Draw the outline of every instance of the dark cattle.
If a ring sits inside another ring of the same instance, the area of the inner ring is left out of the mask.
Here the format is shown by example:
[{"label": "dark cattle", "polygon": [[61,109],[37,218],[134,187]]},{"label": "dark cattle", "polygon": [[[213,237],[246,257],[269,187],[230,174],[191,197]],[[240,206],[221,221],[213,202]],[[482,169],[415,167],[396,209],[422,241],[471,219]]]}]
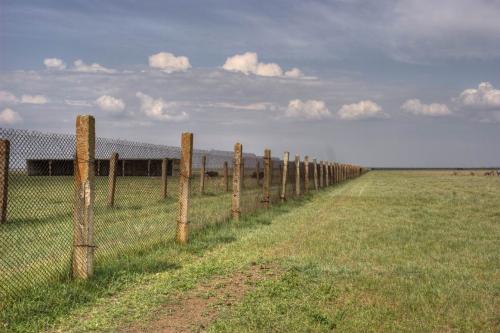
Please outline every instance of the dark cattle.
[{"label": "dark cattle", "polygon": [[[262,179],[264,177],[264,173],[265,172],[261,171],[259,173],[259,179]],[[257,173],[254,171],[251,176],[253,178],[257,178]]]},{"label": "dark cattle", "polygon": [[209,171],[205,172],[205,175],[209,177],[218,177],[219,175],[220,174],[216,171]]}]

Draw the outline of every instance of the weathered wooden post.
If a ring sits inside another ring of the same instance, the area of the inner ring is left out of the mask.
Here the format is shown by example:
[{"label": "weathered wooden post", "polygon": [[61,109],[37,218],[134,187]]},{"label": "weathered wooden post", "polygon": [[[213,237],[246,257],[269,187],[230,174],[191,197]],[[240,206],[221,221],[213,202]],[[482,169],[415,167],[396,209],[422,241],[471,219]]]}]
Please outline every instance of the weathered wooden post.
[{"label": "weathered wooden post", "polygon": [[309,157],[306,155],[304,158],[304,189],[305,193],[308,193],[309,191]]},{"label": "weathered wooden post", "polygon": [[234,147],[234,154],[233,179],[232,184],[233,182],[232,207],[232,218],[235,220],[239,220],[241,213],[240,205],[241,203],[242,176],[242,152],[243,148],[240,143],[236,143]]},{"label": "weathered wooden post", "polygon": [[319,173],[319,187],[322,188],[324,187],[324,162],[322,161],[320,161],[319,168],[320,168]]},{"label": "weathered wooden post", "polygon": [[111,157],[109,163],[108,187],[108,195],[107,206],[109,207],[113,207],[114,205],[115,194],[116,188],[116,177],[118,162],[119,154],[115,152],[111,154]]},{"label": "weathered wooden post", "polygon": [[257,160],[256,163],[256,171],[255,169],[256,175],[256,181],[258,187],[260,184],[260,161]]},{"label": "weathered wooden post", "polygon": [[8,186],[9,167],[10,153],[10,140],[1,139],[0,142],[0,224],[7,222]]},{"label": "weathered wooden post", "polygon": [[203,155],[201,160],[200,177],[200,185],[199,190],[201,195],[203,195],[205,191],[205,182],[206,164],[206,155]]},{"label": "weathered wooden post", "polygon": [[318,189],[318,173],[317,160],[315,159],[313,159],[313,169],[314,167],[313,173],[314,185],[316,192]]},{"label": "weathered wooden post", "polygon": [[164,158],[165,159],[162,159],[161,181],[161,195],[162,199],[163,199],[167,198],[168,180],[168,159]]},{"label": "weathered wooden post", "polygon": [[229,180],[228,163],[226,160],[224,163],[223,175],[224,187],[226,192],[229,192]]},{"label": "weathered wooden post", "polygon": [[269,208],[270,200],[271,175],[271,166],[272,168],[271,159],[271,150],[269,149],[265,149],[264,153],[263,164],[264,169],[263,190],[263,199],[262,201],[265,208]]},{"label": "weathered wooden post", "polygon": [[126,162],[123,158],[122,163],[122,176],[125,176],[125,162]]},{"label": "weathered wooden post", "polygon": [[328,187],[329,187],[330,183],[330,174],[329,163],[327,160],[324,165],[325,169],[325,186]]},{"label": "weathered wooden post", "polygon": [[300,176],[301,176],[300,171],[300,165],[301,165],[300,161],[300,157],[301,156],[297,155],[295,157],[295,192],[296,196],[300,196],[301,195]]},{"label": "weathered wooden post", "polygon": [[286,190],[288,174],[288,166],[289,156],[289,152],[284,152],[283,157],[283,170],[281,176],[281,191],[280,196],[281,202],[287,201],[286,200]]},{"label": "weathered wooden post", "polygon": [[333,162],[330,162],[330,185],[334,185],[334,173]]},{"label": "weathered wooden post", "polygon": [[94,168],[95,148],[95,122],[94,117],[88,115],[84,116],[78,115],[76,122],[76,150],[74,175],[75,181],[75,198],[73,232],[73,245],[72,268],[73,277],[85,279],[93,275],[94,243],[93,231],[94,213],[93,208],[94,204],[95,172]]},{"label": "weathered wooden post", "polygon": [[179,183],[179,213],[177,223],[176,239],[178,243],[184,244],[188,242],[188,231],[189,233],[188,224],[189,192],[192,173],[192,161],[193,139],[193,133],[182,133],[181,142],[180,178]]},{"label": "weathered wooden post", "polygon": [[335,185],[337,183],[336,178],[336,168],[335,170],[336,163],[334,162],[333,161],[331,165],[332,175],[332,185]]}]

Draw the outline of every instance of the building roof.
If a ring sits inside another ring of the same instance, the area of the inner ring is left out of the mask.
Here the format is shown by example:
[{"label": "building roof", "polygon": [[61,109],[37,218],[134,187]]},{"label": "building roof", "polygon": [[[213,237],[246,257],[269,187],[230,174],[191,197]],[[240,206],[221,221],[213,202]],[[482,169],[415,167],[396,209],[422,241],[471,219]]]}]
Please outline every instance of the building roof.
[{"label": "building roof", "polygon": [[[69,160],[74,158],[75,152],[75,135],[69,134],[65,134],[45,133],[36,131],[4,128],[0,128],[0,138],[9,140],[11,146],[10,151],[10,169],[25,169],[27,160]],[[108,159],[113,152],[117,152],[120,159],[180,159],[180,147],[137,142],[116,139],[100,138],[96,139],[96,159]],[[221,168],[224,162],[232,163],[233,156],[233,152],[229,151],[215,150],[205,150],[193,149],[193,168],[199,168],[203,154],[207,156],[207,169],[214,168]],[[244,163],[247,168],[255,167],[256,161],[263,159],[251,153],[244,153]]]}]

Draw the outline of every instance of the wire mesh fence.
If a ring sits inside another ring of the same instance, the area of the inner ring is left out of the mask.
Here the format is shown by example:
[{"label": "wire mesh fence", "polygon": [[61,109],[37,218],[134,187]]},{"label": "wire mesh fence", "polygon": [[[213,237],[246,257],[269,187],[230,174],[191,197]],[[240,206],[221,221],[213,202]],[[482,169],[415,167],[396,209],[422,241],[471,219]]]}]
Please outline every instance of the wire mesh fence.
[{"label": "wire mesh fence", "polygon": [[[71,278],[76,207],[75,163],[76,139],[74,135],[49,134],[31,131],[0,128],[0,160],[7,164],[0,171],[1,210],[0,233],[0,299],[43,284]],[[104,265],[118,255],[155,246],[175,240],[179,206],[181,148],[96,137],[95,142],[95,158],[89,162],[95,176],[93,184],[93,251],[96,266]],[[189,182],[189,230],[200,230],[207,226],[231,220],[234,170],[234,152],[194,150],[192,158],[192,172]],[[263,157],[246,153],[242,155],[240,205],[241,215],[248,215],[267,206],[266,196],[272,205],[282,201],[283,176],[286,168],[285,198],[292,199],[305,192],[306,177],[309,181],[309,190],[314,189],[314,164],[309,163],[307,177],[304,163],[300,163],[298,176],[295,161],[290,161],[285,169],[281,158],[272,155],[268,165]],[[266,178],[269,182],[268,193],[265,184]]]}]

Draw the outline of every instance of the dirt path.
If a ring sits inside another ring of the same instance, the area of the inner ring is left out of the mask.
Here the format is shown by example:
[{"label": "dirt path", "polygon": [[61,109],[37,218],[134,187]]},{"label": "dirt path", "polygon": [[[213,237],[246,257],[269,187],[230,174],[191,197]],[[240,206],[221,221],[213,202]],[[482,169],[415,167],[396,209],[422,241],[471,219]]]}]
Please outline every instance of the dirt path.
[{"label": "dirt path", "polygon": [[271,265],[262,265],[254,264],[245,270],[239,271],[232,275],[227,277],[218,277],[199,285],[194,289],[178,296],[173,298],[170,302],[162,307],[154,316],[155,320],[146,324],[141,324],[124,328],[119,331],[125,333],[138,332],[160,332],[165,333],[204,332],[210,323],[216,319],[220,311],[225,308],[233,306],[244,296],[246,292],[254,288],[257,282],[266,279],[275,279],[280,275],[280,271],[275,267]]}]

